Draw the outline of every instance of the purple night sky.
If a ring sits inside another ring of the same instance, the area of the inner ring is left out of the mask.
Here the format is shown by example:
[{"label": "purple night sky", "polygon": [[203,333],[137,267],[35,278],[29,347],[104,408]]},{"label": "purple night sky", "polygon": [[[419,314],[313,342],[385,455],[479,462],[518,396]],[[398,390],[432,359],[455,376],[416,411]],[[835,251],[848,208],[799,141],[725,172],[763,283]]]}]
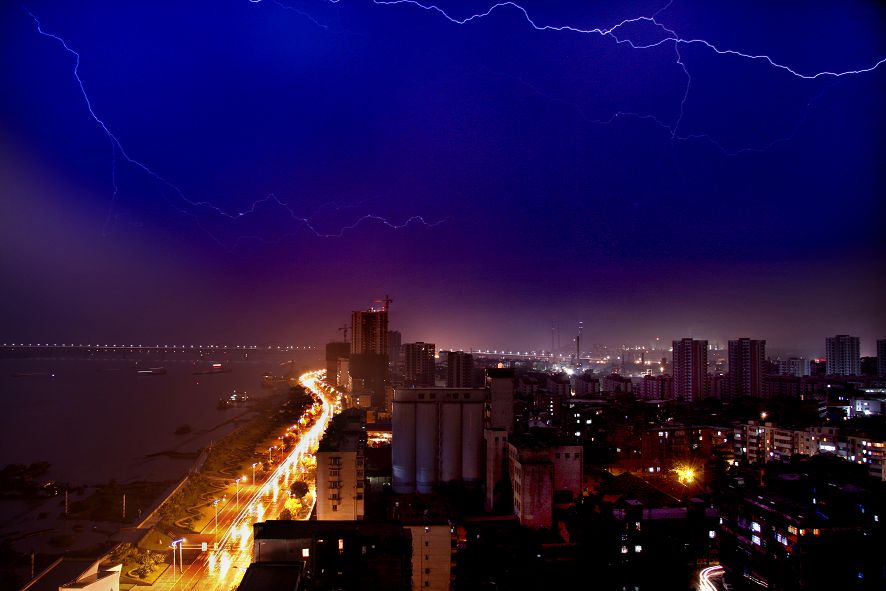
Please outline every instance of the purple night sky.
[{"label": "purple night sky", "polygon": [[616,2],[590,7],[574,2],[505,3],[482,17],[493,3],[421,2],[231,0],[222,3],[36,2],[4,4],[0,20],[2,95],[0,113],[0,263],[4,277],[2,341],[323,342],[334,338],[351,310],[366,308],[373,297],[392,294],[391,323],[405,338],[466,347],[548,348],[552,321],[559,321],[565,343],[582,319],[586,343],[633,344],[691,336],[721,343],[740,336],[768,339],[768,351],[822,356],[825,336],[844,332],[862,337],[862,354],[873,354],[875,338],[886,338],[886,174],[886,61],[885,8],[874,2],[805,3],[802,10],[760,2]]}]

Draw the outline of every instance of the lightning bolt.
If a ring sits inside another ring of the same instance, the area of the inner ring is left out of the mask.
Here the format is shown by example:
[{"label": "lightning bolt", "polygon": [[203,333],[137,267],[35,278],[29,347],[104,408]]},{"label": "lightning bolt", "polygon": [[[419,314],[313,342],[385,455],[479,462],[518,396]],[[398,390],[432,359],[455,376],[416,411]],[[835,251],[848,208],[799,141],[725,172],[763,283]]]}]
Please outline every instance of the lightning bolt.
[{"label": "lightning bolt", "polygon": [[[812,80],[824,77],[841,77],[872,72],[886,62],[886,57],[864,68],[836,72],[824,71],[804,74],[784,64],[779,63],[769,56],[747,53],[731,49],[721,49],[707,40],[696,38],[684,38],[658,20],[658,16],[672,5],[674,0],[669,2],[650,16],[640,16],[623,20],[609,28],[582,28],[569,25],[540,25],[536,23],[525,8],[515,2],[509,1],[496,3],[486,10],[461,19],[452,16],[439,6],[432,4],[424,4],[416,0],[371,0],[375,5],[397,5],[401,4],[412,5],[428,11],[436,12],[454,24],[463,25],[489,16],[501,8],[512,8],[521,13],[528,24],[537,31],[568,32],[585,35],[596,35],[610,38],[620,44],[626,44],[635,49],[651,49],[670,42],[680,45],[700,44],[720,55],[730,55],[751,60],[763,60],[773,67],[787,72],[796,77],[808,80]],[[616,30],[636,23],[650,23],[663,32],[665,36],[653,43],[639,44],[627,38],[621,38],[616,34]],[[336,4],[339,0],[326,0]]]},{"label": "lightning bolt", "polygon": [[[96,112],[80,73],[81,55],[75,50],[60,36],[45,30],[40,20],[30,10],[24,9],[33,21],[37,31],[41,35],[57,42],[74,58],[73,74],[89,114],[100,127],[110,142],[112,151],[111,164],[111,175],[112,193],[106,218],[101,234],[106,235],[108,226],[113,216],[113,209],[120,190],[117,179],[118,156],[173,192],[182,202],[195,209],[204,208],[228,220],[238,220],[255,213],[258,207],[266,203],[272,203],[284,209],[293,221],[309,231],[317,238],[339,238],[366,223],[373,223],[395,230],[401,230],[413,225],[420,225],[429,229],[450,221],[449,217],[431,222],[418,215],[410,217],[400,224],[395,223],[381,216],[371,214],[363,215],[351,224],[341,227],[339,231],[334,233],[324,233],[317,230],[309,219],[298,215],[291,206],[272,194],[255,201],[247,208],[241,211],[231,212],[223,209],[208,201],[196,201],[189,199],[179,187],[139,160],[129,155],[125,147],[102,118]],[[177,211],[192,218],[198,227],[220,246],[228,250],[233,250],[239,242],[239,237],[233,247],[229,247],[203,225],[195,213],[172,205]],[[277,2],[283,9],[290,9],[309,18],[319,26],[326,27],[301,11]],[[261,0],[249,0],[255,3]],[[296,235],[292,233],[286,236]]]},{"label": "lightning bolt", "polygon": [[[578,110],[583,119],[594,124],[610,124],[622,117],[627,117],[650,121],[668,132],[672,140],[684,141],[697,140],[706,141],[724,153],[731,156],[747,152],[763,152],[775,145],[792,139],[807,116],[812,104],[820,98],[821,93],[808,101],[801,117],[791,134],[773,140],[762,146],[745,147],[737,150],[730,150],[715,138],[707,134],[691,134],[681,135],[679,128],[685,114],[685,107],[691,91],[692,77],[680,51],[681,46],[700,45],[719,56],[731,56],[752,61],[760,61],[777,70],[803,80],[812,81],[824,78],[834,79],[873,72],[886,63],[886,56],[862,68],[833,71],[828,70],[805,72],[780,62],[768,55],[750,53],[733,49],[719,47],[714,43],[702,38],[684,38],[673,29],[662,22],[660,15],[669,9],[675,1],[671,0],[650,15],[643,15],[625,19],[607,28],[598,27],[586,28],[568,25],[539,24],[522,5],[512,1],[497,2],[486,9],[461,18],[454,16],[438,5],[425,3],[418,0],[371,0],[373,4],[381,6],[406,5],[437,14],[455,25],[464,25],[490,17],[497,12],[507,9],[517,11],[532,29],[542,32],[547,31],[599,36],[638,50],[648,50],[672,44],[676,58],[676,63],[682,70],[686,78],[686,82],[679,106],[679,115],[673,123],[667,123],[654,115],[619,110],[607,119],[590,119],[575,103],[569,103]],[[632,25],[644,24],[661,33],[660,39],[647,43],[638,43],[620,32]],[[342,0],[325,0],[332,4],[337,4]],[[553,98],[538,90],[534,89],[539,95]],[[259,3],[263,0],[249,0],[253,3]]]}]

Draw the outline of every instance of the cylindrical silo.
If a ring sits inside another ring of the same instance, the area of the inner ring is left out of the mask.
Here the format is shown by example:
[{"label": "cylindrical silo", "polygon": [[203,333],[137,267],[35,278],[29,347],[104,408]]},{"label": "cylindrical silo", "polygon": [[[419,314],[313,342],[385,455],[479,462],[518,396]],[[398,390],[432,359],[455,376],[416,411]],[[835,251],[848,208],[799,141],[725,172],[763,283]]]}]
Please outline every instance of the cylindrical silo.
[{"label": "cylindrical silo", "polygon": [[440,437],[441,442],[440,447],[441,456],[440,467],[440,482],[460,481],[462,477],[462,424],[461,411],[462,405],[457,401],[442,401],[441,406]]},{"label": "cylindrical silo", "polygon": [[421,493],[430,493],[438,480],[437,462],[438,424],[437,418],[438,406],[437,402],[416,402],[416,490]]},{"label": "cylindrical silo", "polygon": [[416,402],[402,402],[395,399],[392,418],[392,455],[393,491],[397,493],[412,493],[415,489],[416,445],[415,433],[416,427]]},{"label": "cylindrical silo", "polygon": [[483,447],[483,401],[462,402],[462,478],[466,483],[479,482],[482,476],[481,464]]}]

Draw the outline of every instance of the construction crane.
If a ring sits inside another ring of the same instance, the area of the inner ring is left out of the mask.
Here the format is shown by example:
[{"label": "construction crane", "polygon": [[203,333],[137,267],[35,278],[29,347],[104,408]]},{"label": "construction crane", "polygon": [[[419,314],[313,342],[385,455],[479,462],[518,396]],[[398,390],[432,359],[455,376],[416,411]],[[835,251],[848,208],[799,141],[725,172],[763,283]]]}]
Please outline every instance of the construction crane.
[{"label": "construction crane", "polygon": [[383,311],[387,312],[390,304],[394,301],[386,294],[384,298],[379,298],[371,300],[372,303],[384,303]]},{"label": "construction crane", "polygon": [[348,342],[348,332],[350,328],[350,324],[346,324],[341,327],[340,326],[337,330],[343,333],[343,342]]}]

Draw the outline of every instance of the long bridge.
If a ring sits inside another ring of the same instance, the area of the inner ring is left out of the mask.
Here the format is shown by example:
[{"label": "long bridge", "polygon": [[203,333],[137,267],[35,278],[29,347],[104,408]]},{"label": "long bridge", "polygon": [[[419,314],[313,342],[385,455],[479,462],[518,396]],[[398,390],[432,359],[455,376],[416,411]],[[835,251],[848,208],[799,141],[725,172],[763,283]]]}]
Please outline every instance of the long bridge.
[{"label": "long bridge", "polygon": [[172,343],[168,344],[120,343],[36,343],[15,342],[11,343],[0,343],[0,358],[56,358],[69,357],[74,359],[99,357],[104,358],[139,356],[159,357],[166,359],[221,358],[230,356],[248,358],[259,356],[278,355],[301,355],[305,354],[318,355],[321,351],[321,347],[311,344],[279,344],[275,343],[251,344],[214,344],[210,343],[194,344]]}]

